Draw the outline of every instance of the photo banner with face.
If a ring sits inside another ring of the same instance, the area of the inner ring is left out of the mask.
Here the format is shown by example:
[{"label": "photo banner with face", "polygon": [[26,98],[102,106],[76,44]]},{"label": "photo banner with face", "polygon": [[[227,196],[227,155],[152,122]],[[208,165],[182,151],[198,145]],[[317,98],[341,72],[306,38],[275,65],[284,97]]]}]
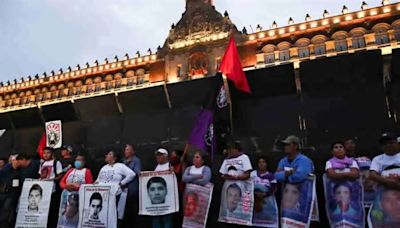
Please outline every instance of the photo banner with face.
[{"label": "photo banner with face", "polygon": [[119,187],[118,185],[102,184],[97,184],[93,185],[81,185],[79,192],[79,223],[78,227],[83,228],[117,228],[117,217],[116,198],[116,194]]},{"label": "photo banner with face", "polygon": [[78,227],[79,219],[79,192],[70,192],[66,190],[63,190],[60,202],[59,215],[57,228],[74,228]]},{"label": "photo banner with face", "polygon": [[362,182],[364,193],[364,207],[371,207],[371,206],[374,201],[376,193],[377,186],[376,182],[375,182],[369,178],[371,161],[369,158],[365,157],[357,157],[356,160],[360,170],[360,175]]},{"label": "photo banner with face", "polygon": [[52,192],[54,181],[27,180],[24,181],[24,182],[21,194],[20,196],[19,205],[16,223],[16,228],[26,228],[30,227],[41,228],[47,228],[47,223],[49,210],[51,199]]},{"label": "photo banner with face", "polygon": [[263,227],[274,228],[278,228],[279,226],[279,221],[278,208],[275,196],[276,195],[272,195],[267,197],[258,198],[255,194],[254,202],[253,217],[252,222],[252,226]]},{"label": "photo banner with face", "polygon": [[218,221],[227,223],[243,225],[251,225],[252,223],[254,200],[254,184],[252,180],[242,181],[233,181],[227,180],[224,184],[222,189],[221,196],[221,201]]},{"label": "photo banner with face", "polygon": [[57,149],[62,147],[62,124],[60,120],[57,120],[55,121],[46,122],[45,124],[46,138],[46,146],[49,147],[56,149]]},{"label": "photo banner with face", "polygon": [[316,196],[315,187],[315,177],[311,177],[300,183],[295,184],[289,183],[284,183],[282,187],[281,214],[281,227],[293,227],[304,228],[309,227],[311,221],[312,213]]},{"label": "photo banner with face", "polygon": [[206,226],[207,219],[212,197],[213,189],[213,184],[210,183],[205,186],[202,186],[191,184],[186,185],[184,196],[184,217],[182,227],[185,228],[205,228]]},{"label": "photo banner with face", "polygon": [[[393,227],[400,227],[400,191],[386,188],[382,186],[378,186],[376,196],[368,215],[368,223],[369,227]],[[400,168],[393,168],[383,171],[381,175],[385,177],[389,177],[400,181]]]},{"label": "photo banner with face", "polygon": [[326,202],[325,207],[327,212],[327,216],[330,223],[331,227],[364,227],[365,215],[363,201],[363,192],[362,183],[360,179],[352,181],[336,181],[329,179],[324,173],[323,180],[324,184],[325,200]]},{"label": "photo banner with face", "polygon": [[139,179],[139,214],[141,215],[156,216],[169,214],[174,213],[179,211],[179,203],[178,186],[176,177],[173,171],[149,171],[147,172],[141,172]]}]

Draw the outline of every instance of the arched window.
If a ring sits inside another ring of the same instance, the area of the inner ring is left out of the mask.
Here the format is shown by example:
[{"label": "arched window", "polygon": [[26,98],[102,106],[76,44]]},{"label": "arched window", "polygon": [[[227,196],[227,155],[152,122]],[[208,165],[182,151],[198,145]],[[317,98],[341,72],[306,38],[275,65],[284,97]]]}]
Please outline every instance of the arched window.
[{"label": "arched window", "polygon": [[270,64],[275,62],[275,50],[277,49],[275,45],[269,44],[262,48],[262,50],[264,54],[264,63],[266,64]]},{"label": "arched window", "polygon": [[366,32],[366,29],[359,27],[361,28],[356,28],[350,31],[349,33],[352,39],[352,48],[355,49],[365,48],[366,47],[365,38],[364,36]]},{"label": "arched window", "polygon": [[298,57],[300,58],[304,58],[309,57],[310,53],[309,47],[310,41],[309,39],[303,38],[301,39],[299,39],[296,43],[297,48],[298,46]]},{"label": "arched window", "polygon": [[325,55],[326,53],[326,46],[325,41],[328,39],[324,36],[322,35],[318,35],[314,37],[313,37],[311,41],[311,42],[314,46],[314,54],[317,56],[321,55]]},{"label": "arched window", "polygon": [[379,45],[387,43],[389,43],[389,38],[387,32],[388,31],[380,31],[376,33],[375,34],[376,43]]},{"label": "arched window", "polygon": [[289,61],[290,59],[290,53],[289,49],[291,46],[292,45],[288,42],[283,42],[278,44],[279,54],[279,60],[283,62],[285,61]]},{"label": "arched window", "polygon": [[394,36],[397,41],[400,41],[400,19],[392,23],[392,27],[394,31]]},{"label": "arched window", "polygon": [[332,37],[335,41],[335,49],[338,53],[339,52],[347,51],[348,47],[347,42],[347,33],[343,31],[338,31],[332,35]]},{"label": "arched window", "polygon": [[388,34],[388,29],[389,31],[390,27],[388,24],[384,23],[380,23],[376,25],[371,29],[374,31],[375,35],[376,44],[380,45],[385,44],[390,42]]}]

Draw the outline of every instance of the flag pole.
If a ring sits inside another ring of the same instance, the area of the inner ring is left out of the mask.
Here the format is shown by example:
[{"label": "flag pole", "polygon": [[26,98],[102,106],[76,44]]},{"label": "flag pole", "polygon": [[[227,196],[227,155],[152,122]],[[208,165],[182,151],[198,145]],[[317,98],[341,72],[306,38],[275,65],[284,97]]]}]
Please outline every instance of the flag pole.
[{"label": "flag pole", "polygon": [[226,92],[227,98],[229,105],[229,114],[230,122],[229,120],[230,129],[230,133],[232,136],[234,131],[233,124],[233,114],[232,103],[231,94],[229,88],[229,84],[227,78],[223,73],[222,75],[224,88]]}]

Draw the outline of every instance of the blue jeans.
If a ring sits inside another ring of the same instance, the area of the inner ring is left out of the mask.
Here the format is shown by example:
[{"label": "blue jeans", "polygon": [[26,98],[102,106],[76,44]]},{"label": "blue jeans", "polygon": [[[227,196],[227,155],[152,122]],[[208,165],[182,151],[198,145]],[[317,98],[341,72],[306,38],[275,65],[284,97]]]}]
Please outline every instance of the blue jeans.
[{"label": "blue jeans", "polygon": [[158,216],[154,216],[152,219],[152,227],[155,228],[172,228],[173,226],[172,222],[173,218],[171,214],[167,214],[169,215]]}]

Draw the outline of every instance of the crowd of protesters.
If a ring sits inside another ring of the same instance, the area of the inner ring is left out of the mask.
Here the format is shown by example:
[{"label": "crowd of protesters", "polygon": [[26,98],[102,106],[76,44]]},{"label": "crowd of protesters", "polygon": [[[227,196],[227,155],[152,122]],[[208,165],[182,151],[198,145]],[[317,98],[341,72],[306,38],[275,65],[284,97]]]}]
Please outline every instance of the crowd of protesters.
[{"label": "crowd of protesters", "polygon": [[[127,193],[127,200],[122,212],[125,216],[118,223],[118,227],[132,227],[138,219],[139,191],[139,185],[138,178],[142,170],[141,161],[136,155],[134,147],[128,144],[123,151],[123,159],[119,155],[119,151],[108,150],[104,160],[105,164],[95,179],[90,169],[86,168],[86,157],[78,152],[74,155],[72,147],[68,146],[62,147],[60,157],[56,156],[52,148],[44,148],[42,158],[33,158],[23,153],[0,159],[0,228],[14,227],[18,202],[24,180],[29,179],[41,179],[55,182],[48,219],[48,227],[56,227],[59,220],[59,204],[62,191],[78,191],[82,184],[101,183],[115,183],[121,187],[116,197],[124,191]],[[226,144],[226,156],[220,167],[219,172],[223,180],[253,180],[254,188],[255,208],[259,207],[257,199],[267,197],[274,194],[280,183],[289,183],[283,191],[291,191],[290,184],[300,183],[314,173],[314,166],[313,161],[302,153],[299,137],[289,136],[282,141],[284,156],[279,162],[275,173],[270,170],[268,154],[264,154],[254,159],[255,167],[253,168],[250,158],[241,149],[240,142],[232,140]],[[382,173],[389,167],[400,167],[400,146],[397,136],[390,133],[384,133],[379,141],[383,153],[373,158],[357,156],[355,140],[351,139],[334,142],[332,146],[332,158],[327,161],[325,168],[327,176],[334,180],[354,180],[360,177],[360,164],[366,161],[370,161],[370,175],[367,179],[391,189],[400,191],[400,177],[385,177]],[[211,182],[212,176],[211,168],[205,164],[207,155],[200,151],[194,153],[190,162],[183,162],[183,151],[175,150],[170,152],[164,148],[158,148],[155,153],[155,171],[174,171],[178,179],[178,186],[181,203],[185,184],[194,184],[203,186]],[[169,228],[181,226],[183,212],[170,215],[152,217],[152,224],[154,228]],[[111,171],[115,174],[110,180],[106,174]],[[336,210],[348,210],[349,208],[340,208]],[[238,164],[233,167],[226,164]],[[283,208],[292,206],[283,204]]]}]

